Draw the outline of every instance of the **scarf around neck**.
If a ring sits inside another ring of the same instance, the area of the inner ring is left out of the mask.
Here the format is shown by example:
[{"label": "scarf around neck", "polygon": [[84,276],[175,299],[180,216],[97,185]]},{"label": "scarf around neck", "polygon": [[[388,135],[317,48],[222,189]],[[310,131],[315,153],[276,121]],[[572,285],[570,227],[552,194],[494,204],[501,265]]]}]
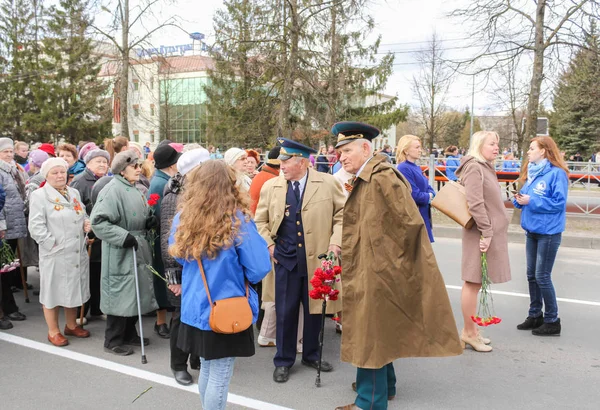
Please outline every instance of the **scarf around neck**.
[{"label": "scarf around neck", "polygon": [[548,163],[548,159],[544,159],[538,164],[534,164],[536,163],[530,162],[528,165],[528,172],[527,181],[530,183],[542,172]]}]

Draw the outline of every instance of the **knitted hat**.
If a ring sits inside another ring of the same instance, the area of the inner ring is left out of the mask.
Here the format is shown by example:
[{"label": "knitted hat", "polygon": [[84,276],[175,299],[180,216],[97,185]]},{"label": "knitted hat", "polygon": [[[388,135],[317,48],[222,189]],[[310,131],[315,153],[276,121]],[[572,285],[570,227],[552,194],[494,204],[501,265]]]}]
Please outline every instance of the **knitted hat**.
[{"label": "knitted hat", "polygon": [[49,172],[52,168],[60,166],[64,168],[66,172],[69,168],[68,164],[64,159],[60,158],[48,158],[42,165],[40,170],[40,174],[46,179]]},{"label": "knitted hat", "polygon": [[14,143],[12,139],[11,138],[3,137],[1,138],[0,139],[0,152],[1,152],[8,149],[14,149]]},{"label": "knitted hat", "polygon": [[39,149],[47,153],[48,155],[52,157],[56,157],[55,150],[53,145],[48,143],[44,143],[40,145]]},{"label": "knitted hat", "polygon": [[36,150],[31,151],[29,155],[29,162],[39,168],[41,167],[45,160],[46,161],[49,157],[49,156],[46,152],[39,149],[34,149]]},{"label": "knitted hat", "polygon": [[130,141],[129,144],[129,149],[134,149],[136,153],[137,155],[138,153],[139,158],[142,159],[144,158],[144,151],[142,145],[134,141]]},{"label": "knitted hat", "polygon": [[102,157],[106,158],[107,161],[110,162],[110,155],[107,151],[97,148],[96,149],[90,150],[85,157],[84,161],[86,164],[90,162],[93,159],[97,157]]},{"label": "knitted hat", "polygon": [[233,165],[241,156],[246,155],[246,151],[243,150],[239,148],[231,148],[225,152],[224,156],[224,160],[228,165],[233,166]]},{"label": "knitted hat", "polygon": [[127,166],[137,163],[138,159],[139,159],[135,151],[131,150],[125,150],[115,155],[112,162],[111,167],[113,174],[118,175],[125,170]]},{"label": "knitted hat", "polygon": [[210,159],[210,153],[205,148],[199,148],[189,151],[182,154],[177,162],[177,168],[179,173],[184,176],[195,168],[202,163]]},{"label": "knitted hat", "polygon": [[85,160],[86,154],[95,149],[98,149],[98,147],[94,142],[90,142],[82,146],[79,152],[79,158],[80,160],[84,160],[86,162]]},{"label": "knitted hat", "polygon": [[174,148],[169,145],[159,145],[154,152],[155,169],[164,169],[176,164],[182,154],[177,152]]},{"label": "knitted hat", "polygon": [[183,144],[179,143],[170,143],[169,145],[175,149],[176,151],[180,153],[183,152],[184,146]]},{"label": "knitted hat", "polygon": [[266,163],[269,165],[274,166],[280,166],[281,162],[278,158],[280,154],[281,147],[279,146],[275,146],[274,148],[269,151]]}]

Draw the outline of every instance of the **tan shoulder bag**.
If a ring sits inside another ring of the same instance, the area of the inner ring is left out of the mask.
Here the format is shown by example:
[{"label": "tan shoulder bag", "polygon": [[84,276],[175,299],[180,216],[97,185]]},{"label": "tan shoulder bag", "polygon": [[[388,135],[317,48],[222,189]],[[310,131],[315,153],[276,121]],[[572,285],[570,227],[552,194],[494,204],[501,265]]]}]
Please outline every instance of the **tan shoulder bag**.
[{"label": "tan shoulder bag", "polygon": [[[470,229],[473,226],[475,222],[468,210],[468,205],[466,197],[465,187],[460,183],[453,181],[448,181],[439,191],[433,199],[431,205],[466,229]],[[483,173],[482,174],[482,185],[484,180]]]},{"label": "tan shoulder bag", "polygon": [[245,280],[246,296],[227,298],[213,302],[211,297],[201,260],[197,260],[204,284],[208,300],[211,306],[211,311],[209,321],[209,325],[215,333],[230,334],[239,333],[249,328],[252,324],[253,316],[249,301],[249,294],[248,281]]}]

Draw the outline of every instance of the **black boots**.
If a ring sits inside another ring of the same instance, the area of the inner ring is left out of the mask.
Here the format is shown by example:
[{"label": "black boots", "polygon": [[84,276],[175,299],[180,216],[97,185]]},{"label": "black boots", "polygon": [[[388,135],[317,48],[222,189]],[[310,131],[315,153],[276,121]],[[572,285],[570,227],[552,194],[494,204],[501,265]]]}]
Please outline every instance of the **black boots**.
[{"label": "black boots", "polygon": [[522,330],[530,330],[535,329],[543,325],[544,324],[544,320],[543,315],[536,318],[535,318],[528,316],[523,323],[517,325],[517,329]]},{"label": "black boots", "polygon": [[556,322],[546,323],[541,326],[537,328],[532,330],[532,334],[538,336],[559,336],[561,332],[561,327],[560,318]]}]

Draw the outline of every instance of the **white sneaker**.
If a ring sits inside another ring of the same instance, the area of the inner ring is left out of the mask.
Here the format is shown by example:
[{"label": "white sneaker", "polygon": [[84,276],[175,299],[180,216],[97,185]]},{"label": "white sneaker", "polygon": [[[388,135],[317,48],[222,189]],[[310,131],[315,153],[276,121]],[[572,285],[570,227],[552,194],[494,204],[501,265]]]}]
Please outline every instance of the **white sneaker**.
[{"label": "white sneaker", "polygon": [[[76,320],[76,324],[79,326],[81,326],[82,325],[80,319],[81,318],[77,318]],[[83,325],[87,325],[88,321],[86,317],[84,317],[83,320]]]},{"label": "white sneaker", "polygon": [[275,347],[276,345],[276,340],[277,339],[264,337],[260,335],[258,337],[258,342],[259,346],[264,347]]}]

